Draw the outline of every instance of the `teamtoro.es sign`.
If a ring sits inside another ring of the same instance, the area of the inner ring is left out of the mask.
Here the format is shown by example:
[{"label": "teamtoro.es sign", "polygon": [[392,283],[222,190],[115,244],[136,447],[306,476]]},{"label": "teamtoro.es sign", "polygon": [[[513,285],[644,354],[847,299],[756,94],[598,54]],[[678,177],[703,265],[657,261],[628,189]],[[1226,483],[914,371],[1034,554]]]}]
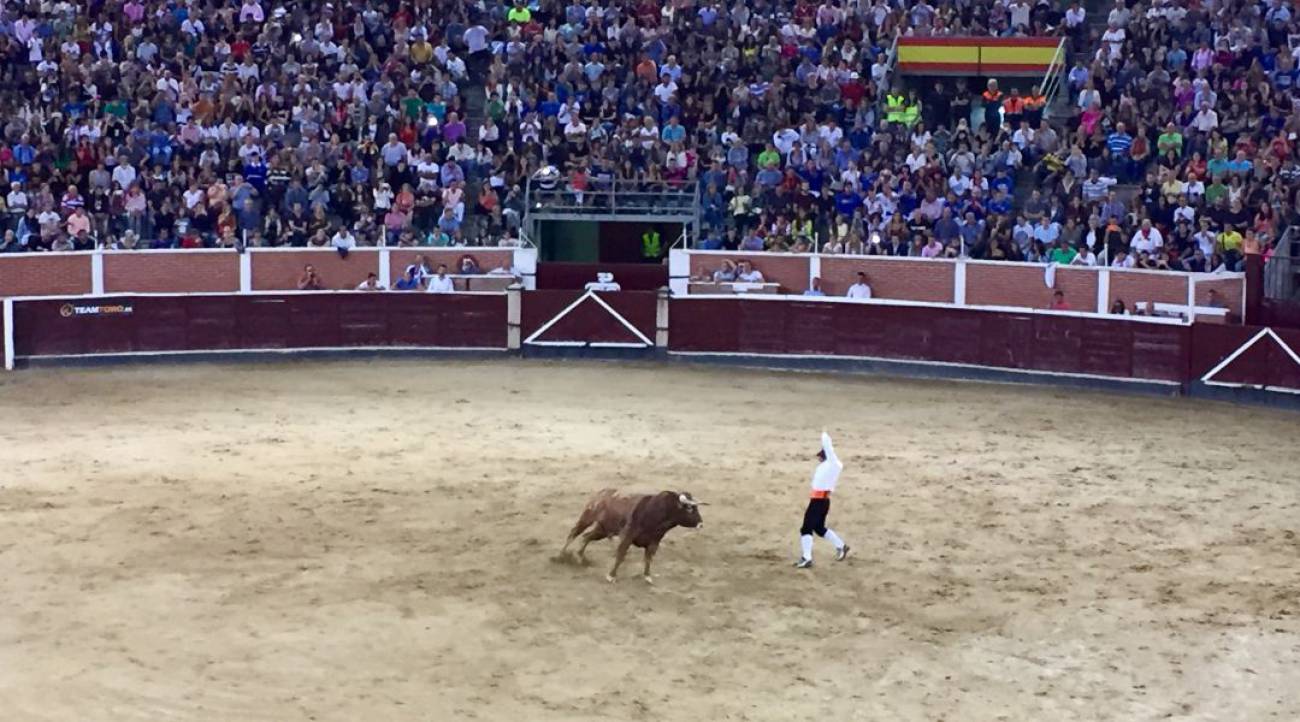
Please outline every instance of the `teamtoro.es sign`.
[{"label": "teamtoro.es sign", "polygon": [[60,307],[60,315],[65,318],[79,316],[129,315],[133,313],[133,305],[129,303],[113,304],[85,305],[66,303]]}]

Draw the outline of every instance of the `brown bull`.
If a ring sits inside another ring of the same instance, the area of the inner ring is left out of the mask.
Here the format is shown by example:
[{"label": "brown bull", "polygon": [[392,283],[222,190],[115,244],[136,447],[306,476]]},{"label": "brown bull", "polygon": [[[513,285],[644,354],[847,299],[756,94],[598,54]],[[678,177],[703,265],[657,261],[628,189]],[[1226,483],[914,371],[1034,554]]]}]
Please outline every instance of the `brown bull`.
[{"label": "brown bull", "polygon": [[561,553],[562,558],[568,554],[568,546],[582,533],[583,540],[578,552],[578,560],[586,564],[585,549],[591,542],[615,536],[620,538],[614,564],[607,576],[607,581],[613,582],[629,547],[633,545],[644,549],[644,578],[647,583],[652,583],[650,572],[651,561],[664,535],[675,526],[699,527],[702,523],[698,508],[702,503],[695,500],[686,492],[664,491],[654,494],[621,494],[615,489],[605,489],[596,493],[587,504],[578,521],[571,530]]}]

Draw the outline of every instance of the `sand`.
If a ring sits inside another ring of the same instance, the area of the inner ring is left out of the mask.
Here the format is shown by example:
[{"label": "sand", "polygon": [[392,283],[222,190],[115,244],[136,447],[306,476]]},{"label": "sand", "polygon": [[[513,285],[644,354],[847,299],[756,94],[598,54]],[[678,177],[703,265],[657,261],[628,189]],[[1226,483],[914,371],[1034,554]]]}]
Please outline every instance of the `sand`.
[{"label": "sand", "polygon": [[[21,371],[0,378],[0,720],[192,720],[1294,720],[1300,717],[1300,488],[1292,456],[1300,416],[1224,405],[1022,387],[670,367],[583,364],[350,361]],[[613,545],[593,544],[588,569],[549,562],[591,491],[611,485],[643,490],[684,488],[707,502],[702,529],[671,531],[656,559],[654,587],[641,581],[636,552],[617,585],[604,583]],[[829,518],[856,553],[838,564],[820,540],[812,571],[791,569],[818,433],[829,427],[847,466]]]}]

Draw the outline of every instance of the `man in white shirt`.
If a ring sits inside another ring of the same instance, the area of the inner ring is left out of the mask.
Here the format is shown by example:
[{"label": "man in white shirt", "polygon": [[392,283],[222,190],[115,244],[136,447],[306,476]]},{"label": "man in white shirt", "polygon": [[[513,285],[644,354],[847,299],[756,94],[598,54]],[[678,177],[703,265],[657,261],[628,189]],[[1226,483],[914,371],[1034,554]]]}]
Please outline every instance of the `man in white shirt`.
[{"label": "man in white shirt", "polygon": [[29,205],[29,198],[19,182],[11,182],[11,189],[6,198],[7,207],[12,216],[15,218],[22,216],[26,211]]},{"label": "man in white shirt", "polygon": [[752,266],[751,262],[745,260],[740,262],[740,270],[737,276],[737,281],[747,283],[764,283],[765,281],[763,274]]},{"label": "man in white shirt", "polygon": [[367,274],[367,279],[357,286],[356,290],[361,291],[379,291],[384,290],[384,286],[378,282],[378,278],[376,274],[372,272]]},{"label": "man in white shirt", "polygon": [[1069,265],[1093,267],[1097,265],[1097,260],[1095,255],[1091,249],[1084,244],[1079,249],[1074,258],[1071,260]]},{"label": "man in white shirt", "polygon": [[1109,60],[1116,60],[1121,56],[1124,43],[1126,39],[1126,34],[1125,30],[1112,21],[1108,23],[1108,28],[1102,35],[1102,48],[1109,52]]},{"label": "man in white shirt", "polygon": [[437,273],[433,276],[429,277],[426,292],[429,293],[450,294],[455,292],[454,281],[447,273],[447,268],[445,264],[442,264],[437,267]]},{"label": "man in white shirt", "polygon": [[1150,219],[1144,219],[1140,227],[1131,240],[1130,244],[1133,251],[1138,252],[1154,253],[1159,248],[1163,247],[1163,237],[1159,230],[1152,226]]},{"label": "man in white shirt", "polygon": [[136,169],[130,164],[126,156],[123,155],[119,157],[118,162],[112,172],[112,179],[119,189],[126,190],[131,184],[135,182],[137,175]]},{"label": "man in white shirt", "polygon": [[331,243],[332,247],[343,255],[355,248],[357,244],[355,238],[345,224],[332,236]]},{"label": "man in white shirt", "polygon": [[800,569],[812,568],[813,534],[821,536],[831,542],[836,551],[836,560],[841,561],[848,557],[850,547],[834,532],[825,525],[830,506],[830,498],[835,489],[843,465],[835,453],[829,436],[824,430],[821,435],[822,450],[816,455],[820,462],[812,476],[810,498],[800,531],[801,557],[795,566]]},{"label": "man in white shirt", "polygon": [[846,297],[852,299],[872,299],[872,290],[867,281],[867,275],[863,272],[858,272],[857,277],[857,281],[847,290]]},{"label": "man in white shirt", "polygon": [[1209,103],[1203,103],[1201,108],[1192,120],[1192,124],[1199,132],[1207,134],[1219,126],[1219,121],[1218,116]]}]

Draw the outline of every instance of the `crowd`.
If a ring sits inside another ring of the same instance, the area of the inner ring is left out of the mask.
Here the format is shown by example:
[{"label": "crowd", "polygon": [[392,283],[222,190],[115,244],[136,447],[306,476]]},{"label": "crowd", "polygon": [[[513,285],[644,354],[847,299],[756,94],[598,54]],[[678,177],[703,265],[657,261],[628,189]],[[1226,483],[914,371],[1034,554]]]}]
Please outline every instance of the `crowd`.
[{"label": "crowd", "polygon": [[[1243,251],[1256,249],[1271,254],[1281,233],[1300,218],[1300,169],[1295,152],[1300,123],[1300,88],[1297,84],[1300,37],[1290,1],[1187,3],[1159,0],[1131,5],[1115,0],[1093,53],[1080,56],[1067,75],[1073,115],[1067,136],[1035,161],[1036,181],[1052,196],[1066,199],[1064,212],[1056,218],[1067,247],[1085,245],[1117,266],[1203,271],[1240,268]],[[1118,203],[1109,185],[1135,184],[1138,191],[1129,204]]]},{"label": "crowd", "polygon": [[[749,251],[782,250],[952,258],[963,255],[983,259],[1195,271],[1240,270],[1245,250],[1272,253],[1281,233],[1300,218],[1300,169],[1296,156],[1300,93],[1296,80],[1300,40],[1290,3],[1280,1],[1189,4],[1158,0],[1150,5],[1117,0],[1098,36],[1089,35],[1086,13],[1075,3],[1061,16],[1043,16],[1074,45],[1077,57],[1063,87],[1070,110],[1047,121],[1039,89],[1004,91],[992,80],[978,93],[963,81],[940,81],[919,93],[891,90],[876,132],[859,123],[843,136],[832,115],[815,115],[793,131],[778,130],[757,163],[771,165],[767,180],[725,195],[706,171],[707,247]],[[914,22],[903,34],[938,31]],[[817,141],[846,137],[842,146]],[[1017,182],[1031,187],[1016,193]]]},{"label": "crowd", "polygon": [[[47,0],[0,5],[0,100],[9,110],[0,147],[4,225],[0,251],[113,247],[458,245],[518,243],[525,181],[541,172],[578,198],[618,177],[669,188],[696,180],[702,201],[702,247],[1036,260],[1198,270],[1235,266],[1243,247],[1271,242],[1295,214],[1296,52],[1290,45],[1295,22],[1285,1],[1116,6],[1101,37],[1089,35],[1083,9],[1024,0],[905,4],[888,0],[475,0],[371,0],[338,4],[274,0]],[[941,80],[908,90],[888,73],[887,50],[896,35],[1067,35],[1080,58],[1065,80],[1073,116],[1048,119],[1040,90]],[[1123,183],[1141,187],[1131,203],[1122,200]]]}]

